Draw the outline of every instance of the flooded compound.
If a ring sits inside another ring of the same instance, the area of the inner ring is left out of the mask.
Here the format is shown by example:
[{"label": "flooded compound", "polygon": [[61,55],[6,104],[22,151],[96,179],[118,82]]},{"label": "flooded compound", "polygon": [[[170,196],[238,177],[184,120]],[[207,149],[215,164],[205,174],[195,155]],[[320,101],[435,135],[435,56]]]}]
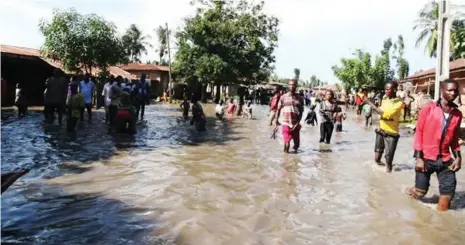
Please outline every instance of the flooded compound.
[{"label": "flooded compound", "polygon": [[[281,135],[275,140],[270,139],[272,128],[268,126],[267,107],[254,106],[255,121],[236,117],[218,121],[214,119],[214,105],[206,104],[207,132],[197,132],[183,119],[178,105],[154,105],[147,108],[145,125],[138,125],[138,133],[134,136],[107,135],[102,112],[95,112],[94,122],[89,126],[86,121],[75,136],[65,133],[65,127],[45,126],[41,115],[34,115],[2,125],[2,173],[24,167],[31,168],[31,172],[16,182],[2,197],[2,243],[25,244],[198,244],[206,245],[233,244],[442,244],[463,244],[465,240],[465,169],[458,173],[457,193],[450,212],[440,213],[434,210],[434,204],[426,205],[410,199],[401,192],[403,188],[414,184],[412,136],[402,131],[394,161],[394,171],[388,175],[382,167],[374,166],[374,126],[365,129],[363,120],[350,111],[342,133],[334,133],[330,152],[319,152],[319,127],[304,127],[301,133],[301,147],[298,154],[283,155]],[[437,179],[434,175],[428,197],[438,193]]]}]

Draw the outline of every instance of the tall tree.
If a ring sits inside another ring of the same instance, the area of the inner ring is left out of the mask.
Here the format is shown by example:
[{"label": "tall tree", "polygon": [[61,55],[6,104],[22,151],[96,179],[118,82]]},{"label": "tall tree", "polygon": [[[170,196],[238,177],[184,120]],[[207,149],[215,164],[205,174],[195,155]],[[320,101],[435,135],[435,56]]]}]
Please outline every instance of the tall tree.
[{"label": "tall tree", "polygon": [[169,31],[166,27],[160,26],[155,30],[156,32],[156,33],[158,41],[158,47],[157,51],[159,56],[159,63],[165,63],[163,59],[164,56],[167,51],[167,41],[168,43],[167,36]]},{"label": "tall tree", "polygon": [[[436,57],[436,52],[438,40],[438,27],[439,9],[439,5],[436,1],[431,1],[425,5],[419,13],[413,30],[420,29],[420,33],[416,41],[416,47],[419,47],[422,42],[426,39],[425,53],[431,57]],[[450,42],[451,48],[451,52],[454,53],[455,45],[455,31],[460,29],[460,27],[463,23],[463,21],[461,13],[457,13],[451,18],[453,19],[451,31],[451,38]],[[459,6],[456,5],[451,5],[451,8],[455,8]]]},{"label": "tall tree", "polygon": [[300,75],[300,69],[298,68],[294,68],[294,79],[297,83],[299,81]]},{"label": "tall tree", "polygon": [[229,82],[250,84],[255,82],[266,81],[271,74],[275,60],[273,52],[277,45],[278,31],[278,19],[263,12],[264,2],[257,4],[250,3],[246,0],[232,1],[203,0],[194,2],[194,4],[200,5],[194,17],[185,19],[184,28],[176,34],[178,44],[178,48],[172,70],[178,75],[179,80],[191,83],[200,83],[204,92],[207,84],[212,83],[219,85]]},{"label": "tall tree", "polygon": [[51,21],[41,20],[39,27],[40,32],[44,35],[45,41],[40,51],[45,57],[56,60],[60,60],[64,68],[69,71],[78,72],[82,70],[88,73],[92,73],[92,69],[97,67],[103,70],[109,65],[114,65],[125,59],[123,47],[120,39],[117,34],[117,30],[115,25],[94,14],[84,15],[78,14],[74,8],[67,10],[54,10],[52,19]]},{"label": "tall tree", "polygon": [[409,65],[408,61],[404,58],[404,47],[405,49],[404,41],[402,35],[399,35],[398,38],[397,42],[393,45],[393,59],[395,59],[396,60],[397,72],[398,79],[402,80],[403,79],[408,76],[409,70]]},{"label": "tall tree", "polygon": [[453,32],[454,41],[455,39],[454,49],[452,50],[452,54],[454,59],[463,58],[465,58],[465,21],[461,21],[463,22],[461,24],[457,24],[455,28],[456,28],[454,34]]},{"label": "tall tree", "polygon": [[147,54],[147,47],[153,47],[147,40],[151,37],[147,35],[143,35],[142,31],[134,24],[131,24],[122,37],[123,44],[126,50],[126,52],[129,57],[131,62],[140,62],[140,58],[142,54]]}]

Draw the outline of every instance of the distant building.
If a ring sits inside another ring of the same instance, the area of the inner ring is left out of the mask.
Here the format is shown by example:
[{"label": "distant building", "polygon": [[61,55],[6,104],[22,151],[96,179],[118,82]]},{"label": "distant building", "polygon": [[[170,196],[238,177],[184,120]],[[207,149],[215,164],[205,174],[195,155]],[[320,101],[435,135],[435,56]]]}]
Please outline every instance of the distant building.
[{"label": "distant building", "polygon": [[161,96],[164,90],[168,88],[169,78],[169,66],[159,66],[151,64],[135,63],[131,63],[124,65],[118,67],[134,75],[135,77],[140,78],[143,73],[148,77],[145,77],[151,81],[150,85],[152,88],[152,95],[157,96]]},{"label": "distant building", "polygon": [[[45,85],[45,81],[52,75],[55,68],[59,69],[65,72],[61,65],[60,61],[55,61],[42,57],[38,49],[27,48],[7,45],[1,45],[1,71],[2,77],[6,82],[7,98],[6,102],[2,100],[2,106],[14,104],[14,96],[16,84],[20,83],[23,87],[30,105],[43,105]],[[122,76],[123,78],[134,79],[137,77],[123,70],[116,66],[109,66],[108,69],[109,73],[115,76]],[[101,69],[93,68],[91,76],[98,76]]]},{"label": "distant building", "polygon": [[[414,92],[419,92],[420,90],[430,94],[430,95],[434,95],[434,84],[435,80],[436,68],[432,68],[419,72],[405,78],[402,82],[411,82]],[[450,62],[450,66],[449,77],[455,79],[459,84],[460,99],[464,104],[465,100],[465,60],[463,57],[462,59],[458,59]],[[465,105],[462,105],[460,109],[463,112],[465,112]]]}]

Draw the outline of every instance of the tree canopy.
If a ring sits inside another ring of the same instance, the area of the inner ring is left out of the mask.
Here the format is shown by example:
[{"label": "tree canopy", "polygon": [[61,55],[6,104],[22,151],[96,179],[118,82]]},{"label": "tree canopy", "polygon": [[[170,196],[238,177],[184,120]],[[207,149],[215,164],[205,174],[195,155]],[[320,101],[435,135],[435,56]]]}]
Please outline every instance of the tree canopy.
[{"label": "tree canopy", "polygon": [[[394,79],[394,72],[391,68],[390,61],[390,51],[393,44],[391,38],[389,38],[384,41],[380,54],[375,57],[374,63],[372,63],[371,54],[360,49],[356,50],[352,58],[341,58],[341,64],[332,67],[334,74],[341,82],[345,89],[364,87],[369,87],[382,88],[385,83]],[[403,41],[395,45],[398,46],[403,46]]]},{"label": "tree canopy", "polygon": [[192,3],[199,6],[194,17],[185,18],[185,27],[176,34],[178,49],[173,66],[173,70],[179,79],[186,82],[215,83],[251,83],[269,80],[275,59],[273,52],[277,45],[278,33],[278,19],[263,13],[264,1],[254,5],[245,0],[233,1],[204,0]]},{"label": "tree canopy", "polygon": [[79,72],[83,69],[86,73],[91,73],[93,67],[98,67],[104,69],[109,65],[115,65],[125,58],[124,50],[115,25],[94,14],[84,15],[79,14],[73,9],[63,11],[59,10],[54,10],[52,19],[51,21],[41,20],[39,27],[40,32],[44,35],[45,41],[41,49],[42,55],[53,60],[60,60],[64,68],[69,71]]},{"label": "tree canopy", "polygon": [[150,43],[148,43],[148,39],[150,39],[150,36],[144,35],[140,29],[134,24],[131,24],[122,37],[122,42],[125,48],[126,54],[130,62],[141,62],[140,58],[142,54],[147,54],[147,47],[151,47]]}]

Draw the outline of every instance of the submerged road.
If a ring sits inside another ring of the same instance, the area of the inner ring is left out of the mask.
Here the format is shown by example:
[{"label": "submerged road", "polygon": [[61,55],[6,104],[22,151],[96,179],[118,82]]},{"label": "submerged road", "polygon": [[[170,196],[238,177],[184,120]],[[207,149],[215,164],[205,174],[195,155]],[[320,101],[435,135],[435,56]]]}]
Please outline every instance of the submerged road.
[{"label": "submerged road", "polygon": [[[439,213],[429,206],[410,199],[401,193],[402,188],[413,185],[414,177],[412,153],[412,137],[406,132],[402,132],[394,162],[394,173],[388,174],[373,164],[374,126],[366,129],[363,121],[350,112],[344,126],[344,132],[334,134],[330,153],[319,153],[319,128],[304,127],[301,136],[302,146],[299,153],[287,155],[282,153],[281,135],[275,140],[270,139],[271,131],[266,117],[267,107],[254,107],[255,121],[229,117],[220,122],[214,119],[214,105],[206,105],[207,131],[203,133],[196,132],[188,123],[183,121],[177,105],[152,105],[146,109],[147,125],[139,125],[138,132],[134,137],[108,135],[104,124],[98,119],[91,126],[84,122],[76,136],[66,135],[64,127],[42,125],[42,115],[32,115],[22,119],[2,124],[1,153],[2,173],[25,167],[32,168],[31,172],[22,178],[2,195],[2,243],[23,244],[232,244],[417,244],[464,244],[465,238],[465,170],[459,171],[457,193],[451,212]],[[438,193],[437,178],[433,176],[429,196]],[[101,112],[97,112],[95,118],[103,118]]]}]

